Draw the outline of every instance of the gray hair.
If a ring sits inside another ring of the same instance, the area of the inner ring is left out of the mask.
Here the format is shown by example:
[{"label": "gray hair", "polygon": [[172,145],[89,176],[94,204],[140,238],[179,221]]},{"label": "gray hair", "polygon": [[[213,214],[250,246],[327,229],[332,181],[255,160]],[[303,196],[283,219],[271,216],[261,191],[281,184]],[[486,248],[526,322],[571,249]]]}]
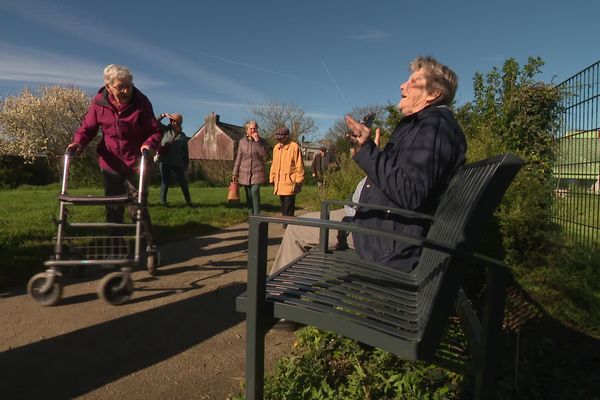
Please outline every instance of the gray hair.
[{"label": "gray hair", "polygon": [[103,74],[105,84],[112,84],[116,80],[121,80],[126,81],[132,83],[133,81],[133,76],[130,70],[126,67],[120,65],[114,64],[110,64],[105,67]]},{"label": "gray hair", "polygon": [[244,126],[247,130],[249,126],[254,125],[258,131],[259,128],[258,123],[256,121],[252,120],[249,120],[245,122]]},{"label": "gray hair", "polygon": [[440,92],[440,99],[436,102],[437,104],[448,105],[453,101],[458,85],[458,77],[450,68],[440,63],[432,57],[427,56],[425,57],[418,57],[410,63],[410,70],[413,72],[423,69],[427,84],[426,90],[430,93],[438,91]]}]

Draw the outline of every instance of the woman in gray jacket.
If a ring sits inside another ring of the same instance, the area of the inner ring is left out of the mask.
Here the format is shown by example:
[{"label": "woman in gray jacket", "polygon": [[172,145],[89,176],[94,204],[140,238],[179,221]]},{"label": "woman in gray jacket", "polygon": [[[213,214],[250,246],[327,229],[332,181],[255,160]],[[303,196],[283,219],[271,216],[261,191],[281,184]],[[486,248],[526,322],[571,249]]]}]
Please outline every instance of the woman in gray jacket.
[{"label": "woman in gray jacket", "polygon": [[245,123],[246,131],[246,137],[240,140],[232,174],[232,180],[244,186],[249,214],[256,215],[260,213],[260,186],[266,182],[265,164],[265,160],[267,153],[267,145],[264,139],[261,138],[258,132],[258,126],[255,121],[251,120]]}]

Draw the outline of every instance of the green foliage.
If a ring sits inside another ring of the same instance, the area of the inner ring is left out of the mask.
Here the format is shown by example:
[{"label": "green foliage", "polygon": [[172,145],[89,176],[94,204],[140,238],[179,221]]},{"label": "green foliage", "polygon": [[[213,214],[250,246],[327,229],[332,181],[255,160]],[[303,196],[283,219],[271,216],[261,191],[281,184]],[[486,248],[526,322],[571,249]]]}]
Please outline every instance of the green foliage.
[{"label": "green foliage", "polygon": [[99,171],[98,158],[95,150],[92,152],[88,151],[90,146],[88,146],[83,154],[72,159],[72,166],[70,170],[69,177],[70,185],[74,185],[76,187],[87,187],[102,186],[102,177]]},{"label": "green foliage", "polygon": [[196,180],[200,179],[217,186],[230,184],[234,161],[232,160],[191,160],[190,165],[190,176],[192,180]]},{"label": "green foliage", "polygon": [[324,184],[320,191],[318,196],[315,200],[315,207],[318,207],[321,201],[327,199],[346,200],[350,200],[358,182],[365,176],[362,171],[352,159],[349,152],[345,153],[338,153],[337,158],[339,169],[327,172],[324,177]]},{"label": "green foliage", "polygon": [[469,161],[474,161],[507,151],[513,152],[528,161],[528,165],[521,171],[505,197],[498,213],[500,232],[503,239],[503,249],[510,264],[543,265],[551,255],[557,236],[557,227],[551,223],[551,207],[552,195],[551,170],[554,160],[554,147],[553,134],[557,126],[557,117],[559,93],[555,87],[534,81],[534,77],[540,72],[543,62],[540,58],[530,58],[523,68],[512,58],[505,61],[501,70],[494,66],[485,76],[479,72],[474,76],[475,100],[458,109],[456,115],[467,136]]},{"label": "green foliage", "polygon": [[600,338],[600,249],[585,247],[578,244],[568,242],[557,246],[553,251],[554,257],[549,262],[535,269],[519,267],[514,270],[517,279],[528,293],[543,305],[547,313],[557,320],[562,321],[596,338]]},{"label": "green foliage", "polygon": [[6,156],[0,156],[0,188],[14,188],[23,185],[45,185],[57,180],[55,173],[50,167],[46,159],[41,157],[36,158],[34,162],[28,163],[24,162],[23,158],[16,156]]},{"label": "green foliage", "polygon": [[265,399],[357,399],[448,399],[459,398],[458,390],[462,377],[439,367],[418,362],[407,362],[385,351],[367,348],[350,339],[340,337],[332,333],[321,331],[311,326],[298,331],[294,355],[280,361],[274,374],[266,379],[265,386]]}]

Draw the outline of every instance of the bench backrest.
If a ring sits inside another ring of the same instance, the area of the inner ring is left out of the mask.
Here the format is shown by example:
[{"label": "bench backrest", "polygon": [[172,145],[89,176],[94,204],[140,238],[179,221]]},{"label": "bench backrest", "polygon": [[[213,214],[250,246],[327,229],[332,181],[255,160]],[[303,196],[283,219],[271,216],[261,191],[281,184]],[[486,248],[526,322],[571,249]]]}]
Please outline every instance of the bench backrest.
[{"label": "bench backrest", "polygon": [[[506,154],[463,166],[456,172],[440,200],[427,236],[429,240],[443,243],[466,254],[474,252],[478,247],[484,229],[513,179],[523,164],[523,160],[513,154]],[[420,329],[430,331],[421,333],[423,338],[429,335],[440,335],[462,280],[464,261],[457,255],[451,256],[440,251],[424,248],[415,272],[420,287],[419,296],[419,313],[423,318],[420,324]]]}]

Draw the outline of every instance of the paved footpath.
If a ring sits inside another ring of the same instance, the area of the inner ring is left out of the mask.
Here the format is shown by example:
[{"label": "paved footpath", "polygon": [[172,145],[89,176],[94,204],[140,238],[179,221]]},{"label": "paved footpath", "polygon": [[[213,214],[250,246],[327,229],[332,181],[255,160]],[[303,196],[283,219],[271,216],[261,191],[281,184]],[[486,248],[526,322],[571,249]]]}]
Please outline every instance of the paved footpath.
[{"label": "paved footpath", "polygon": [[[244,314],[235,312],[235,297],[245,290],[248,234],[247,224],[240,224],[209,235],[161,246],[163,264],[157,277],[152,277],[144,270],[137,270],[133,275],[135,291],[131,300],[123,306],[111,306],[98,299],[96,293],[101,271],[91,270],[81,279],[67,278],[61,303],[53,307],[40,306],[27,296],[24,287],[0,291],[0,398],[9,400],[16,399],[225,399],[231,394],[238,393],[244,376],[245,348],[245,331]],[[267,371],[272,368],[275,360],[289,353],[293,342],[293,333],[282,330],[271,330],[267,336]],[[283,227],[270,225],[269,258],[272,262],[283,232]]]}]

